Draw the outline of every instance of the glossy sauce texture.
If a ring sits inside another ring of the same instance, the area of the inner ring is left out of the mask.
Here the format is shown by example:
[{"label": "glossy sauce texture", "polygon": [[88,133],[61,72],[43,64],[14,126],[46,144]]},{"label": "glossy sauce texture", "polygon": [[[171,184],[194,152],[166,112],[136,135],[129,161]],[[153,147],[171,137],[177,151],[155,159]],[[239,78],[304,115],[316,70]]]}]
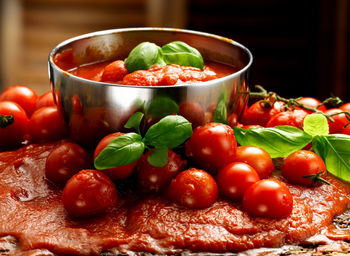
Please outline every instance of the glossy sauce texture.
[{"label": "glossy sauce texture", "polygon": [[[330,175],[326,178],[332,185],[324,185],[313,188],[306,188],[287,184],[294,198],[294,207],[291,215],[281,219],[272,219],[251,217],[241,209],[241,204],[236,204],[220,199],[209,208],[194,210],[179,206],[160,196],[147,196],[142,198],[131,196],[120,196],[120,204],[109,213],[100,217],[86,220],[74,220],[69,217],[63,207],[61,199],[61,190],[53,187],[45,180],[44,169],[46,157],[56,144],[51,143],[26,146],[14,151],[0,153],[0,236],[13,235],[18,239],[20,250],[33,250],[39,248],[47,249],[59,255],[96,255],[100,252],[115,248],[122,252],[135,251],[158,253],[173,253],[183,250],[198,252],[233,252],[262,247],[279,247],[285,244],[298,244],[304,241],[309,237],[319,233],[331,225],[334,216],[343,212],[350,203],[350,191],[349,187]],[[341,238],[350,238],[348,233]]]}]

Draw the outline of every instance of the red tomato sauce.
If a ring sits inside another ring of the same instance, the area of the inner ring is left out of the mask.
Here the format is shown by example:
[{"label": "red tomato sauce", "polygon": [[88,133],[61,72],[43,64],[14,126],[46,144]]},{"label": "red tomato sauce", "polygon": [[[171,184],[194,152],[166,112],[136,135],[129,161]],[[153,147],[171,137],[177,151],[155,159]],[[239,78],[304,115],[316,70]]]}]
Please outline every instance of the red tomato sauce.
[{"label": "red tomato sauce", "polygon": [[[163,254],[177,253],[186,250],[194,252],[236,252],[259,247],[279,247],[286,244],[300,244],[311,236],[322,233],[326,236],[328,228],[332,226],[333,217],[343,212],[350,203],[350,187],[329,174],[326,178],[331,184],[308,188],[286,184],[293,195],[294,205],[291,215],[281,219],[272,219],[251,217],[241,209],[241,205],[220,199],[208,208],[197,210],[189,209],[173,203],[164,196],[120,196],[120,202],[117,207],[107,214],[99,217],[87,219],[73,219],[67,215],[61,200],[62,190],[54,187],[45,179],[45,162],[48,155],[57,143],[34,144],[12,151],[0,153],[0,237],[10,235],[17,238],[17,245],[12,254],[38,249],[46,249],[58,255],[96,255],[101,252],[111,250],[122,252],[147,252]],[[349,231],[340,237],[333,233],[328,237],[338,239],[350,239]],[[282,179],[278,175],[275,179]]]},{"label": "red tomato sauce", "polygon": [[194,67],[181,66],[173,64],[163,67],[156,65],[146,70],[138,70],[131,73],[128,72],[122,60],[93,63],[78,66],[74,64],[74,58],[71,50],[67,50],[55,55],[54,60],[55,64],[62,69],[76,76],[90,80],[102,82],[107,82],[126,85],[147,86],[159,86],[168,85],[189,84],[208,81],[223,77],[229,75],[238,71],[238,69],[230,66],[214,62],[207,61],[202,70]]}]

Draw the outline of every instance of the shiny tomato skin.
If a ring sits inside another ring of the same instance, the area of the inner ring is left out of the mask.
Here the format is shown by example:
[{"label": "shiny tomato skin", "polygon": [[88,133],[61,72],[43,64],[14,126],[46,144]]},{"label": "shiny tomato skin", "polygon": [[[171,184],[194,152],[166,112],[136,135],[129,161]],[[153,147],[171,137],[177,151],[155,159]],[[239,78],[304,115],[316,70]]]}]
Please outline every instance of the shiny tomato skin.
[{"label": "shiny tomato skin", "polygon": [[293,197],[290,192],[288,188],[281,182],[276,180],[268,179],[264,179],[255,183],[247,189],[244,195],[243,200],[243,208],[251,215],[260,217],[275,218],[282,218],[288,216],[292,212],[293,206]]},{"label": "shiny tomato skin", "polygon": [[[303,104],[303,105],[311,108],[315,108],[322,103],[318,100],[312,97],[302,97],[301,99],[297,100],[298,102]],[[323,105],[318,108],[317,109],[322,112],[326,111],[327,110],[325,106]],[[304,111],[306,111],[310,114],[314,112],[306,110]]]},{"label": "shiny tomato skin", "polygon": [[22,107],[25,111],[28,117],[30,117],[35,110],[36,102],[38,97],[34,90],[24,85],[17,85],[7,88],[0,96],[0,101],[11,101],[15,102]]},{"label": "shiny tomato skin", "polygon": [[339,107],[340,109],[344,111],[348,111],[350,114],[350,102],[348,103],[346,103]]},{"label": "shiny tomato skin", "polygon": [[296,110],[291,110],[279,113],[271,118],[266,125],[266,127],[273,127],[281,125],[288,125],[296,127],[300,129],[302,129],[303,125],[303,121],[306,116],[309,114],[305,111],[300,109],[294,109]]},{"label": "shiny tomato skin", "polygon": [[91,167],[91,161],[89,155],[86,150],[81,147],[77,144],[69,142],[67,142],[57,146],[51,151],[46,160],[45,167],[45,172],[46,178],[52,182],[61,186],[65,185],[68,180],[75,174],[84,169]]},{"label": "shiny tomato skin", "polygon": [[233,129],[229,126],[224,124],[218,123],[209,123],[205,125],[197,127],[193,132],[193,134],[190,138],[185,144],[186,150],[186,155],[192,159],[199,166],[205,170],[209,172],[216,172],[226,165],[234,160],[236,153],[237,143],[234,134]]},{"label": "shiny tomato skin", "polygon": [[101,81],[104,82],[118,82],[123,80],[124,76],[128,74],[129,73],[124,63],[125,62],[121,60],[117,60],[107,65],[104,69],[101,77]]},{"label": "shiny tomato skin", "polygon": [[274,165],[271,157],[265,150],[258,147],[246,145],[245,146],[241,146],[237,147],[236,158],[235,156],[235,161],[239,162],[243,162],[249,165],[254,168],[254,169],[258,174],[261,179],[265,178],[271,175],[274,169]]},{"label": "shiny tomato skin", "polygon": [[234,200],[242,200],[245,192],[248,188],[256,182],[260,180],[259,176],[253,167],[245,163],[239,162],[234,162],[227,165],[220,170],[216,178],[218,187],[221,194],[227,198]]},{"label": "shiny tomato skin", "polygon": [[[112,168],[100,170],[102,172],[108,176],[113,180],[117,180],[126,178],[132,174],[136,167],[138,163],[138,161],[133,162],[127,165],[119,166]],[[101,139],[101,140],[96,147],[94,153],[94,159],[98,156],[105,147],[114,139],[124,134],[125,133],[117,132],[108,135]]]},{"label": "shiny tomato skin", "polygon": [[190,122],[191,122],[192,126],[193,129],[197,127],[205,124],[205,112],[203,108],[200,103],[187,101],[187,102],[182,103],[180,106],[180,115],[184,117]]},{"label": "shiny tomato skin", "polygon": [[25,136],[28,130],[28,118],[26,113],[21,106],[14,102],[8,101],[0,101],[0,115],[8,116],[13,115],[14,117],[14,122],[8,126],[0,129],[0,147],[10,146],[19,144],[25,140]]},{"label": "shiny tomato skin", "polygon": [[265,128],[263,126],[257,125],[240,125],[237,127],[244,129],[259,128]]},{"label": "shiny tomato skin", "polygon": [[[346,117],[345,113],[341,113],[330,117],[335,121],[333,122],[332,122],[328,120],[329,128],[329,133],[332,134],[338,133],[342,133],[345,126],[350,122]],[[323,113],[330,115],[342,112],[343,110],[339,108],[331,108],[333,109],[329,109]]]},{"label": "shiny tomato skin", "polygon": [[306,176],[316,174],[321,172],[323,177],[327,173],[325,164],[321,157],[313,152],[305,150],[300,150],[291,154],[286,158],[284,160],[281,168],[282,172],[282,176],[290,183],[305,186],[311,186],[314,180],[303,177]]},{"label": "shiny tomato skin", "polygon": [[248,109],[246,109],[240,121],[242,124],[247,125],[259,125],[265,127],[268,121],[274,116],[282,111],[283,107],[283,103],[281,102],[275,102],[272,107],[265,106],[264,101],[260,100],[251,105]]},{"label": "shiny tomato skin", "polygon": [[64,207],[70,216],[77,218],[82,218],[94,216],[102,214],[110,210],[115,207],[118,199],[117,191],[113,182],[104,174],[98,171],[87,169],[88,170],[83,170],[71,177],[66,184],[63,190],[62,199]]},{"label": "shiny tomato skin", "polygon": [[29,131],[32,141],[37,142],[52,141],[57,140],[68,137],[68,130],[67,125],[62,115],[58,110],[56,106],[51,106],[49,107],[44,107],[39,109],[35,111],[29,120]]},{"label": "shiny tomato skin", "polygon": [[51,91],[49,91],[43,94],[37,99],[35,107],[36,110],[43,107],[54,106],[56,106],[55,99],[54,101],[53,92]]},{"label": "shiny tomato skin", "polygon": [[227,117],[227,121],[229,126],[232,128],[239,125],[238,121],[238,117],[237,114],[233,113]]},{"label": "shiny tomato skin", "polygon": [[217,200],[218,194],[218,188],[216,182],[212,176],[203,170],[193,168],[182,172],[176,176],[176,178],[172,180],[168,192],[169,196],[171,200],[183,206],[190,208],[205,208],[210,206]]},{"label": "shiny tomato skin", "polygon": [[143,192],[154,192],[156,193],[165,190],[169,185],[171,181],[177,174],[183,170],[186,164],[186,161],[182,160],[180,155],[171,150],[168,150],[168,161],[166,165],[162,167],[157,167],[153,166],[148,163],[147,158],[151,153],[150,150],[141,157],[137,167],[138,173],[138,184],[140,188]]}]

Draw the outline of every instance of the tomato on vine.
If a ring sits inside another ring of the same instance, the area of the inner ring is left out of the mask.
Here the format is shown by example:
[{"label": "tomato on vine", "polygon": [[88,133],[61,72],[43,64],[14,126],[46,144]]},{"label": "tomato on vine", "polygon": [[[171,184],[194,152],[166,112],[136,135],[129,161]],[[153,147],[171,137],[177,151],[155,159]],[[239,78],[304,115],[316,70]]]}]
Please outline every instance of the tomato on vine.
[{"label": "tomato on vine", "polygon": [[300,109],[294,109],[277,114],[270,119],[266,125],[266,127],[273,127],[283,125],[288,125],[296,127],[300,129],[302,129],[303,121],[305,117],[309,113],[304,110]]}]

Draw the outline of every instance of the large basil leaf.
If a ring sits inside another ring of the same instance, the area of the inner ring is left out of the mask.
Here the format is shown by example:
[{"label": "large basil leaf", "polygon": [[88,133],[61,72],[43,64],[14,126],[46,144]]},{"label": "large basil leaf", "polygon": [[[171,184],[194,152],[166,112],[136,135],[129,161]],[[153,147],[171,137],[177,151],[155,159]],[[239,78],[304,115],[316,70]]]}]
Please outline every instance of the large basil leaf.
[{"label": "large basil leaf", "polygon": [[138,45],[131,51],[129,55],[125,60],[125,65],[128,71],[131,73],[137,70],[145,70],[157,64],[163,66],[167,65],[163,59],[162,52],[160,47],[153,43],[147,42],[143,42]]},{"label": "large basil leaf", "polygon": [[203,69],[204,65],[204,62],[202,57],[199,51],[196,49],[183,42],[179,41],[174,41],[163,46],[162,49],[163,57],[167,64],[176,64],[184,66],[191,66]]},{"label": "large basil leaf", "polygon": [[249,145],[259,147],[263,149],[269,153],[272,158],[282,157],[286,157],[292,153],[303,148],[312,141],[312,136],[301,130],[295,127],[291,126],[278,126],[270,128],[257,128],[245,129],[234,127],[234,131],[235,137],[237,141],[240,145]]},{"label": "large basil leaf", "polygon": [[350,136],[341,134],[331,134],[333,135],[321,136],[315,136],[312,142],[312,146],[316,153],[321,156],[325,163],[327,171],[339,178],[344,180],[350,182]]},{"label": "large basil leaf", "polygon": [[101,152],[95,159],[94,164],[96,169],[106,169],[129,164],[139,159],[144,151],[145,146],[140,135],[135,133],[127,133],[112,140]]},{"label": "large basil leaf", "polygon": [[192,134],[192,127],[190,122],[183,117],[178,115],[171,115],[165,117],[155,124],[150,127],[146,133],[144,139],[145,144],[153,146],[157,148],[162,147],[173,148],[180,145],[189,138]]}]

